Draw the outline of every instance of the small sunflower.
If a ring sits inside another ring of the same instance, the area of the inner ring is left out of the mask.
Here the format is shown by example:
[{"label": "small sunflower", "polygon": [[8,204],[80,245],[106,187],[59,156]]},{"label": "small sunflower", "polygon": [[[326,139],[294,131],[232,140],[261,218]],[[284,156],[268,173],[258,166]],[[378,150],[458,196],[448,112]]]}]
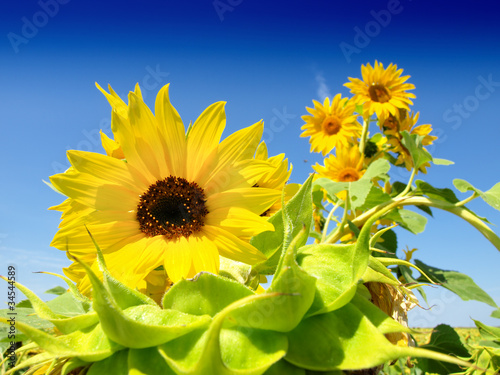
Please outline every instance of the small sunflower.
[{"label": "small sunflower", "polygon": [[301,134],[301,138],[310,136],[311,152],[321,152],[324,156],[336,147],[342,146],[346,146],[355,138],[359,137],[362,128],[357,119],[357,115],[354,114],[355,108],[355,103],[347,98],[341,98],[341,94],[337,94],[332,100],[330,105],[330,98],[325,98],[323,105],[317,101],[313,100],[314,108],[305,107],[310,114],[301,117],[306,123],[300,128],[305,131]]},{"label": "small sunflower", "polygon": [[348,87],[354,95],[352,99],[356,104],[363,105],[363,110],[369,115],[376,113],[377,117],[390,114],[397,116],[399,108],[409,110],[409,105],[413,104],[410,98],[415,98],[415,94],[406,92],[415,88],[414,84],[404,83],[411,76],[405,76],[401,77],[402,69],[397,70],[397,66],[391,63],[385,70],[382,63],[375,61],[375,65],[374,69],[369,63],[366,66],[362,65],[361,70],[363,80],[349,77],[350,82],[343,85]]},{"label": "small sunflower", "polygon": [[359,180],[363,175],[365,171],[363,168],[363,158],[359,151],[358,145],[348,145],[350,146],[337,148],[336,155],[331,154],[329,157],[324,160],[324,166],[317,164],[312,167],[317,173],[319,177],[325,177],[338,182],[353,182]]},{"label": "small sunflower", "polygon": [[[269,162],[269,167],[266,173],[262,174],[255,182],[253,186],[271,189],[276,189],[281,194],[283,189],[285,189],[285,194],[284,199],[285,203],[291,199],[300,188],[300,184],[287,184],[292,171],[292,165],[289,169],[288,159],[285,159],[285,154],[280,154],[272,157],[268,157],[268,151],[265,142],[261,142],[258,147],[255,154],[255,159]],[[282,207],[281,199],[279,199],[271,207],[261,214],[261,216],[270,217]]]},{"label": "small sunflower", "polygon": [[[431,145],[438,137],[430,135],[432,129],[432,125],[426,124],[415,126],[415,125],[419,117],[419,112],[415,113],[402,113],[399,118],[389,115],[386,119],[383,115],[381,118],[381,124],[383,124],[385,134],[388,136],[389,151],[396,153],[398,156],[395,164],[400,165],[404,164],[407,170],[411,170],[413,164],[411,156],[407,148],[402,143],[402,138],[400,132],[407,131],[411,134],[416,134],[425,137],[421,140],[423,146]],[[426,163],[419,168],[422,172],[426,173],[426,169],[430,164]],[[385,126],[389,123],[394,126],[389,127]]]},{"label": "small sunflower", "polygon": [[[263,123],[259,122],[235,133],[220,142],[226,119],[223,102],[216,103],[207,108],[194,123],[188,136],[179,115],[168,99],[168,85],[161,89],[156,99],[154,116],[143,101],[139,85],[129,95],[127,105],[110,87],[110,94],[99,87],[112,106],[112,127],[114,141],[103,134],[102,139],[106,155],[81,151],[67,151],[72,166],[67,172],[50,177],[53,186],[69,198],[53,209],[62,211],[62,221],[51,245],[61,250],[69,250],[71,255],[97,268],[95,249],[87,232],[87,227],[103,251],[107,267],[114,276],[128,286],[142,290],[152,288],[151,294],[159,293],[168,283],[191,277],[202,270],[218,274],[219,255],[249,264],[264,260],[265,256],[244,239],[275,228],[260,214],[270,208],[280,197],[280,192],[273,188],[252,187],[253,182],[273,166],[267,161],[253,159],[263,128]],[[63,271],[74,280],[85,294],[89,294],[90,284],[82,267],[75,262]]]}]

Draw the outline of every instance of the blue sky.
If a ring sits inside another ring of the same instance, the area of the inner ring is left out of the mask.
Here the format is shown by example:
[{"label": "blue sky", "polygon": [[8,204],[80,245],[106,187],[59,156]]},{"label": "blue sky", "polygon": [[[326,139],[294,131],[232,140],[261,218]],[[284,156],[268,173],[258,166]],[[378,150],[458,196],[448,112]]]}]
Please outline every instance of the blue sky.
[{"label": "blue sky", "polygon": [[[413,110],[421,112],[419,123],[431,123],[439,139],[431,149],[435,157],[454,160],[454,166],[431,168],[425,180],[438,187],[452,187],[452,178],[464,178],[485,191],[500,180],[499,168],[495,164],[500,124],[497,110],[500,99],[500,26],[497,21],[493,1],[469,2],[443,1],[437,5],[430,2],[405,0],[336,2],[320,1],[279,1],[273,2],[238,0],[181,2],[159,1],[110,1],[103,4],[73,0],[3,2],[0,6],[1,147],[0,214],[0,264],[16,264],[20,281],[39,293],[59,283],[54,277],[31,273],[42,270],[56,272],[69,263],[64,253],[48,246],[59,224],[59,214],[46,210],[63,199],[41,182],[69,166],[64,155],[67,148],[101,152],[97,137],[99,129],[109,130],[110,107],[93,83],[110,84],[124,98],[138,81],[147,103],[151,105],[159,88],[170,81],[170,97],[186,124],[193,120],[211,103],[221,100],[228,101],[226,135],[263,118],[267,127],[264,136],[271,154],[285,153],[294,166],[292,182],[302,182],[312,170],[311,165],[322,160],[320,156],[309,154],[308,139],[299,138],[305,107],[323,95],[349,94],[344,85],[348,77],[360,77],[360,65],[375,61],[397,64],[416,86]],[[467,224],[448,214],[437,213],[429,221],[427,231],[417,236],[399,231],[399,248],[419,247],[415,257],[437,267],[467,273],[500,304],[499,252]],[[433,326],[442,322],[457,326],[472,325],[471,317],[498,325],[489,315],[492,309],[483,304],[463,301],[444,290],[428,288],[429,300],[437,306],[430,311],[418,310],[411,315],[415,324]],[[500,213],[480,201],[470,206],[495,224],[500,224]],[[407,173],[395,170],[395,179],[407,180]]]}]

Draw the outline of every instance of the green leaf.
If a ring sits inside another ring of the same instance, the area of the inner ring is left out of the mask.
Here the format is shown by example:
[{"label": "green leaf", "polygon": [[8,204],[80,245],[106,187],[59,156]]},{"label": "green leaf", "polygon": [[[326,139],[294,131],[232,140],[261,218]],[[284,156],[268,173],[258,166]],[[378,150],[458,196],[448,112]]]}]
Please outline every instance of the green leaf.
[{"label": "green leaf", "polygon": [[446,166],[455,164],[454,162],[446,159],[434,158],[432,160],[435,165],[444,165]]},{"label": "green leaf", "polygon": [[253,266],[254,270],[261,274],[273,274],[283,252],[283,246],[288,244],[299,232],[305,226],[308,233],[312,222],[312,182],[313,176],[311,175],[305,182],[297,193],[290,200],[283,209],[280,210],[268,220],[276,227],[274,232],[267,231],[253,237],[250,242],[254,246],[266,255],[269,259]]},{"label": "green leaf", "polygon": [[385,180],[390,169],[390,164],[387,160],[383,159],[377,159],[369,165],[363,176],[360,180],[370,180],[374,178],[383,179]]},{"label": "green leaf", "polygon": [[[443,270],[438,268],[429,266],[419,260],[415,260],[416,265],[420,268],[435,282],[458,295],[463,301],[474,300],[482,302],[494,307],[498,307],[497,306],[493,299],[483,290],[467,275],[454,271]],[[426,283],[426,279],[421,276],[418,280]]]},{"label": "green leaf", "polygon": [[406,147],[410,154],[415,168],[418,169],[424,164],[433,160],[431,154],[423,148],[422,141],[425,136],[422,135],[412,134],[405,130],[401,132],[402,137],[402,144]]},{"label": "green leaf", "polygon": [[497,318],[500,319],[500,308],[499,308],[495,310],[491,313],[491,317]]},{"label": "green leaf", "polygon": [[496,184],[490,189],[488,191],[484,192],[476,188],[466,181],[461,179],[456,179],[452,181],[454,185],[459,191],[464,192],[469,191],[473,191],[479,195],[484,201],[495,209],[500,210],[500,182]]},{"label": "green leaf", "polygon": [[500,342],[500,327],[495,327],[486,325],[479,321],[473,319],[474,322],[478,329],[480,334],[485,340],[489,340],[496,341]]},{"label": "green leaf", "polygon": [[[421,346],[423,348],[446,354],[450,354],[462,357],[469,357],[469,353],[463,345],[457,332],[451,327],[445,324],[441,324],[434,328],[433,332],[431,335],[429,343]],[[445,375],[461,371],[460,367],[454,364],[438,361],[432,359],[420,358],[418,361],[418,367],[427,372]]]},{"label": "green leaf", "polygon": [[50,294],[61,295],[66,293],[67,291],[66,289],[60,286],[56,286],[56,287],[50,289],[44,292],[47,294]]},{"label": "green leaf", "polygon": [[404,228],[413,233],[416,234],[423,232],[425,228],[427,222],[427,218],[413,211],[404,209],[399,209],[391,212],[385,216],[385,218],[393,220],[398,223]]}]

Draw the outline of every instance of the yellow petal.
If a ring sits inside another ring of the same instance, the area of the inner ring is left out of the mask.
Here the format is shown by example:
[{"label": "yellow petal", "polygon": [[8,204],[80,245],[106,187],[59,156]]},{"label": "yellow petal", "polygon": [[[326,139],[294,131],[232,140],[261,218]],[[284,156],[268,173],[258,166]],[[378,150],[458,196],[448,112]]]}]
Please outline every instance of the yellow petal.
[{"label": "yellow petal", "polygon": [[198,168],[202,166],[211,153],[217,148],[226,122],[226,118],[224,110],[225,102],[217,102],[208,107],[198,118],[193,125],[187,140],[187,151],[188,149],[187,162],[188,167],[187,179],[193,181],[198,173]]},{"label": "yellow petal", "polygon": [[233,207],[237,207],[244,208],[258,215],[265,211],[280,198],[281,193],[275,189],[257,188],[250,188],[234,189],[211,195],[207,200],[207,208],[209,212],[222,208]]},{"label": "yellow petal", "polygon": [[192,255],[190,245],[188,241],[185,237],[181,237],[175,240],[165,241],[165,250],[163,256],[163,264],[169,278],[175,283],[184,278],[195,276],[190,274],[192,266]]},{"label": "yellow petal", "polygon": [[156,98],[155,107],[155,117],[162,134],[164,138],[161,140],[165,142],[165,152],[166,162],[172,174],[178,177],[186,178],[186,142],[185,129],[180,116],[170,102],[168,93],[169,85],[166,85],[161,89]]},{"label": "yellow petal", "polygon": [[73,175],[60,174],[49,177],[53,185],[64,194],[80,203],[92,208],[99,210],[110,210],[127,211],[135,209],[139,201],[137,193],[120,185],[110,184],[100,179],[85,173],[71,174]]},{"label": "yellow petal", "polygon": [[86,173],[102,180],[104,184],[109,183],[119,185],[137,193],[138,196],[148,189],[149,184],[142,174],[129,164],[122,160],[96,153],[71,150],[67,152],[68,158],[76,171]]},{"label": "yellow petal", "polygon": [[250,265],[262,261],[266,260],[265,255],[247,242],[241,240],[224,229],[212,226],[206,225],[202,228],[207,237],[212,240],[217,247],[220,255],[233,260],[242,262]]},{"label": "yellow petal", "polygon": [[246,209],[237,207],[225,207],[210,212],[205,218],[205,224],[207,225],[221,227],[238,237],[251,237],[264,231],[274,231],[274,226],[264,218]]}]

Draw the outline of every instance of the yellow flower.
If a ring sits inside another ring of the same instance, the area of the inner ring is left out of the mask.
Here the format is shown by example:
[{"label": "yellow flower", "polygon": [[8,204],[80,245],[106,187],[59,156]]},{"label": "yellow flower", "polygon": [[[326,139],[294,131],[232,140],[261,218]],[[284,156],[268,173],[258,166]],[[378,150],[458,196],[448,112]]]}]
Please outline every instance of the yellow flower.
[{"label": "yellow flower", "polygon": [[[399,154],[395,164],[398,165],[404,164],[407,170],[411,170],[413,163],[411,156],[407,148],[402,143],[402,137],[400,133],[403,131],[407,131],[411,134],[416,134],[424,137],[422,140],[422,146],[430,145],[438,138],[429,134],[432,130],[432,125],[427,124],[416,126],[415,125],[419,117],[419,112],[415,113],[402,112],[398,119],[390,114],[387,118],[383,116],[379,119],[385,133],[388,137],[389,151]],[[422,172],[426,173],[426,167],[428,167],[431,163],[426,163],[419,168]],[[386,124],[392,124],[389,126]]]},{"label": "yellow flower", "polygon": [[375,61],[375,65],[374,69],[369,63],[366,66],[362,65],[361,70],[363,80],[349,77],[350,82],[343,85],[348,87],[354,95],[353,100],[356,104],[362,104],[364,112],[366,111],[369,116],[374,113],[378,116],[391,114],[397,117],[397,110],[400,108],[409,110],[409,105],[413,104],[410,98],[415,98],[415,94],[406,92],[415,88],[414,84],[404,83],[410,76],[400,76],[403,71],[402,69],[398,70],[396,65],[391,63],[385,70],[382,63]]},{"label": "yellow flower", "polygon": [[[269,168],[255,181],[253,186],[271,189],[276,189],[279,193],[281,197],[282,190],[285,189],[285,194],[284,199],[286,203],[293,197],[300,187],[300,184],[287,184],[292,171],[292,165],[289,170],[288,165],[288,159],[284,159],[285,155],[281,154],[272,157],[268,157],[268,151],[265,142],[261,142],[256,150],[255,159],[269,162]],[[281,198],[279,198],[271,207],[261,214],[261,216],[270,217],[279,210],[282,206]]]},{"label": "yellow flower", "polygon": [[359,136],[361,132],[361,126],[357,121],[357,116],[354,112],[355,108],[355,103],[345,98],[342,99],[339,93],[333,99],[330,105],[330,99],[326,97],[323,104],[313,100],[314,108],[305,107],[310,114],[301,117],[306,122],[301,129],[304,130],[300,137],[306,137],[310,136],[311,152],[321,152],[324,156],[336,147],[341,146],[347,146],[348,142],[353,142],[351,139]]},{"label": "yellow flower", "polygon": [[[262,121],[236,132],[219,143],[226,121],[223,101],[211,105],[196,119],[187,137],[181,118],[169,100],[168,85],[161,89],[156,99],[154,116],[143,100],[138,86],[129,95],[126,105],[111,88],[109,94],[98,86],[112,106],[112,128],[114,140],[103,136],[103,145],[108,155],[79,151],[67,151],[72,166],[68,171],[51,177],[52,185],[69,198],[55,209],[63,212],[61,226],[50,245],[65,251],[96,268],[95,249],[85,228],[89,230],[103,251],[108,269],[119,280],[132,288],[147,289],[148,281],[153,287],[164,288],[153,270],[163,268],[168,278],[174,283],[202,271],[217,273],[219,268],[219,255],[249,264],[264,260],[265,256],[244,240],[259,233],[275,229],[260,214],[270,208],[281,196],[276,189],[252,187],[253,181],[269,171],[270,162],[254,159],[254,154],[263,130]],[[90,284],[81,266],[74,262],[65,272],[85,294],[89,293]]]},{"label": "yellow flower", "polygon": [[314,165],[313,168],[317,173],[319,177],[325,177],[337,182],[351,182],[359,180],[363,175],[365,171],[363,168],[363,159],[360,153],[357,145],[352,145],[345,147],[337,148],[336,155],[331,155],[324,160],[324,166],[320,166],[319,164]]}]

